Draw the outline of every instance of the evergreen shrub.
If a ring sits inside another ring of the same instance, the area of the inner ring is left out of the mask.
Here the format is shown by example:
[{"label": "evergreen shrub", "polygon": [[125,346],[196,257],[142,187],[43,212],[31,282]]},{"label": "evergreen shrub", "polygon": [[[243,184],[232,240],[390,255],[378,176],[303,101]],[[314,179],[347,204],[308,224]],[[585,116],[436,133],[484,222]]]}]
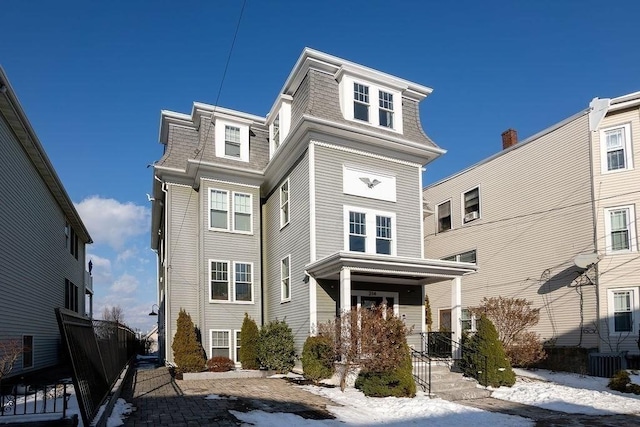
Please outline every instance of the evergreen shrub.
[{"label": "evergreen shrub", "polygon": [[240,335],[241,343],[239,351],[239,359],[243,369],[259,369],[260,365],[258,357],[259,330],[255,321],[245,313]]},{"label": "evergreen shrub", "polygon": [[619,391],[625,393],[629,393],[640,394],[640,385],[632,383],[630,379],[629,373],[625,370],[620,370],[609,380],[608,387],[613,390]]},{"label": "evergreen shrub", "polygon": [[477,379],[481,385],[494,387],[505,386],[511,387],[515,382],[515,376],[502,344],[498,338],[498,334],[493,324],[484,314],[477,323],[477,332],[473,335],[469,337],[463,337],[463,348],[462,361],[460,365],[462,370],[466,375]]},{"label": "evergreen shrub", "polygon": [[292,369],[295,363],[295,347],[293,334],[286,321],[275,320],[264,325],[260,331],[258,345],[258,359],[261,365],[267,369],[274,370],[279,373],[287,373]]},{"label": "evergreen shrub", "polygon": [[322,379],[330,378],[335,372],[334,363],[335,357],[332,339],[328,337],[319,335],[320,336],[312,336],[308,337],[304,344],[301,359],[305,378],[317,382]]},{"label": "evergreen shrub", "polygon": [[174,355],[174,360],[177,366],[176,373],[200,372],[204,370],[205,366],[205,356],[204,351],[201,345],[198,341],[195,328],[190,315],[184,309],[180,309],[177,321],[177,328],[173,341],[172,348]]},{"label": "evergreen shrub", "polygon": [[356,380],[355,387],[363,392],[366,396],[373,397],[386,397],[390,396],[399,397],[414,397],[416,393],[416,386],[412,372],[412,365],[409,347],[405,344],[405,353],[402,363],[395,369],[381,372],[367,371],[364,370],[360,372]]}]

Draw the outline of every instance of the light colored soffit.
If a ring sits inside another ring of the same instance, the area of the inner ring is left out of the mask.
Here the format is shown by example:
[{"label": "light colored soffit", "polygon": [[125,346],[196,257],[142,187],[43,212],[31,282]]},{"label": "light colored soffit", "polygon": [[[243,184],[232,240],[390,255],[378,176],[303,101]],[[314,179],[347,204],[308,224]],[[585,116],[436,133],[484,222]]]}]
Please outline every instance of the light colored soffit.
[{"label": "light colored soffit", "polygon": [[635,92],[611,99],[609,111],[615,111],[635,107],[640,105],[640,91]]}]

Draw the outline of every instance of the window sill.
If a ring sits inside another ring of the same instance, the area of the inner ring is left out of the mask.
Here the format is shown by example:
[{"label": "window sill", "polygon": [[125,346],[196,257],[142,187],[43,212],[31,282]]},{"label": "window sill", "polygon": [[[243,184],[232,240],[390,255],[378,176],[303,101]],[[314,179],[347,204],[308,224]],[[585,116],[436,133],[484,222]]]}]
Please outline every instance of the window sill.
[{"label": "window sill", "polygon": [[291,298],[287,298],[289,299],[281,299],[280,304],[283,304],[291,302]]},{"label": "window sill", "polygon": [[247,163],[249,162],[249,159],[244,159],[240,157],[236,157],[223,155],[224,156],[218,156],[218,158],[222,158],[225,159],[230,160]]},{"label": "window sill", "polygon": [[393,127],[389,127],[375,124],[369,121],[359,119],[355,118],[351,119],[345,117],[345,119],[354,123],[364,124],[372,128],[378,129],[381,130],[385,130],[399,134],[401,134],[401,132]]},{"label": "window sill", "polygon": [[209,303],[212,304],[224,304],[245,305],[255,305],[255,301],[242,301],[222,300],[211,300],[210,298]]},{"label": "window sill", "polygon": [[288,221],[284,224],[281,224],[280,229],[281,230],[282,230],[290,224],[290,221]]},{"label": "window sill", "polygon": [[610,256],[619,255],[627,255],[636,254],[637,252],[636,250],[632,249],[629,249],[625,250],[620,250],[614,251],[612,250],[606,251],[606,255],[612,255]]},{"label": "window sill", "polygon": [[620,173],[632,171],[634,170],[633,166],[628,168],[617,169],[611,170],[605,170],[603,169],[601,173],[604,175]]},{"label": "window sill", "polygon": [[226,233],[242,235],[254,235],[254,231],[249,232],[243,231],[237,231],[229,229],[214,228],[210,227],[209,226],[208,231]]}]

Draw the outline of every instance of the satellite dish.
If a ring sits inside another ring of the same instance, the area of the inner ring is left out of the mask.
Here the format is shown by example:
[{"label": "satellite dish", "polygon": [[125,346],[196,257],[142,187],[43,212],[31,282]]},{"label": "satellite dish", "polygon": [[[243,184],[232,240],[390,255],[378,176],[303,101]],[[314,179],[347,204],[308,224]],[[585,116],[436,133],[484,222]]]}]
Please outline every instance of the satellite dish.
[{"label": "satellite dish", "polygon": [[599,258],[597,253],[591,253],[589,254],[581,254],[577,255],[574,259],[574,263],[577,267],[585,269],[589,266],[598,262]]}]

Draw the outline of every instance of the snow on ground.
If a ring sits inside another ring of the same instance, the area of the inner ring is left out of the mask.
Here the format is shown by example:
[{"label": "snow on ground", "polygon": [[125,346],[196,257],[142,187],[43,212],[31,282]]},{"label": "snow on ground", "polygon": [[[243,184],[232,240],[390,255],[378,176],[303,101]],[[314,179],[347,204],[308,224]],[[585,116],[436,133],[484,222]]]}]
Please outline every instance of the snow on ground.
[{"label": "snow on ground", "polygon": [[[511,388],[501,387],[493,391],[492,397],[499,399],[541,407],[547,409],[569,413],[594,415],[621,414],[640,414],[640,395],[611,391],[607,387],[609,379],[568,373],[553,372],[545,370],[530,371],[515,369],[518,378],[515,385]],[[640,383],[640,375],[631,373],[632,382]]]},{"label": "snow on ground", "polygon": [[121,398],[119,398],[114,405],[112,412],[107,421],[107,427],[115,427],[123,425],[125,417],[131,414],[132,409],[132,405]]}]

